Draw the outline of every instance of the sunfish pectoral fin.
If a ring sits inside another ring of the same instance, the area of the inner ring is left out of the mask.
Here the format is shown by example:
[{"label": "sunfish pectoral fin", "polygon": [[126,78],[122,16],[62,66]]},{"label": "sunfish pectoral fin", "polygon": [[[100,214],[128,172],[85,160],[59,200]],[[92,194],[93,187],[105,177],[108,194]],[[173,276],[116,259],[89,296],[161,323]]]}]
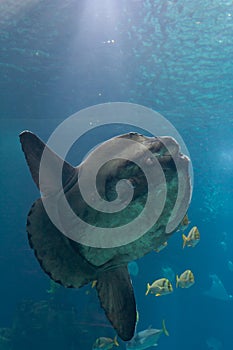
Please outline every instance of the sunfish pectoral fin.
[{"label": "sunfish pectoral fin", "polygon": [[[59,176],[58,174],[60,169],[64,169],[62,171],[63,186],[65,186],[75,174],[76,169],[69,164],[61,158],[55,153],[39,138],[34,134],[29,131],[23,131],[19,136],[23,151],[33,179],[37,186],[40,190],[45,195],[53,194],[60,190]],[[45,157],[43,158],[44,164],[42,176],[40,178],[40,164],[44,150],[46,150]]]},{"label": "sunfish pectoral fin", "polygon": [[126,341],[130,340],[134,334],[136,322],[136,306],[133,289],[127,267],[127,265],[110,270],[107,270],[100,273],[97,278],[97,282],[96,287],[100,301],[101,305],[105,311],[107,317],[112,324],[120,338]]}]

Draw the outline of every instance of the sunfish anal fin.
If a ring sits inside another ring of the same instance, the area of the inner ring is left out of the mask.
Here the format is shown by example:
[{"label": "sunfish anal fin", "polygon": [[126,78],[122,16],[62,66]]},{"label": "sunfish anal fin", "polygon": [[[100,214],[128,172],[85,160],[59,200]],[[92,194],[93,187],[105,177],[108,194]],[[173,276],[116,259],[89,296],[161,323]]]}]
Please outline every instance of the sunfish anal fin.
[{"label": "sunfish anal fin", "polygon": [[136,322],[136,304],[132,285],[128,271],[127,265],[116,268],[104,271],[99,274],[97,278],[97,282],[96,287],[100,301],[101,305],[105,311],[107,317],[115,329],[120,338],[126,341],[130,340],[134,334]]},{"label": "sunfish anal fin", "polygon": [[[63,182],[63,187],[69,182],[74,175],[76,170],[75,168],[61,158],[59,156],[46,146],[44,142],[34,134],[29,131],[24,131],[19,135],[22,148],[33,179],[36,184],[38,188],[45,196],[48,195],[53,194],[60,190],[59,181],[58,177],[59,169],[63,166],[62,176]],[[39,179],[40,163],[45,147],[47,148],[46,157],[46,171],[43,175],[42,183],[38,184],[41,179]]]}]

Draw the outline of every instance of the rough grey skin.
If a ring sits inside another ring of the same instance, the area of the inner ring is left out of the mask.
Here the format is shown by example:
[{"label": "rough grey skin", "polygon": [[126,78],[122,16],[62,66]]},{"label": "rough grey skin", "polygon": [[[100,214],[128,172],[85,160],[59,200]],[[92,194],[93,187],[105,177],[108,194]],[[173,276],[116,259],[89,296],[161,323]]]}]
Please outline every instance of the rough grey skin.
[{"label": "rough grey skin", "polygon": [[[145,166],[150,169],[151,163],[157,160],[162,168],[165,176],[167,190],[166,199],[162,212],[158,220],[144,235],[128,244],[112,248],[96,248],[77,243],[79,235],[86,234],[85,229],[76,225],[72,226],[71,220],[69,229],[73,232],[74,240],[69,238],[59,231],[49,218],[44,208],[42,198],[38,199],[32,206],[27,218],[27,229],[30,246],[34,249],[35,255],[44,271],[55,281],[66,287],[78,288],[92,281],[97,280],[96,286],[100,302],[105,311],[106,315],[119,335],[123,340],[128,340],[133,337],[136,319],[136,307],[133,289],[127,268],[127,263],[143,256],[164,243],[175,230],[182,219],[189,205],[191,189],[189,174],[189,159],[181,154],[178,145],[174,139],[167,137],[158,138],[154,137],[150,138],[134,133],[130,133],[108,140],[96,148],[78,167],[74,167],[60,158],[52,151],[48,149],[49,160],[48,165],[48,176],[42,186],[42,191],[46,200],[50,201],[56,210],[61,221],[63,220],[63,213],[60,207],[60,197],[61,189],[57,184],[56,178],[58,164],[64,163],[63,170],[63,186],[66,197],[74,212],[85,221],[97,226],[117,227],[126,224],[140,213],[146,201],[148,188],[146,179],[142,171],[134,162],[139,160],[145,162]],[[114,146],[114,142],[119,139],[133,140],[147,147],[153,154],[154,159],[146,159],[144,152],[136,152],[133,156],[133,162],[128,160],[119,158],[109,162],[99,170],[97,181],[97,189],[102,197],[110,201],[114,199],[116,195],[115,187],[119,180],[127,178],[134,188],[134,194],[132,200],[125,210],[118,213],[102,213],[88,206],[81,196],[78,179],[78,174],[83,171],[84,167],[89,166],[93,155],[97,152],[105,152]],[[37,136],[27,130],[20,134],[21,145],[34,181],[39,189],[39,170],[42,154],[46,146]],[[160,201],[161,183],[156,183],[152,189]],[[178,189],[178,177],[181,184],[181,192],[178,205],[173,211],[177,198]],[[168,234],[166,228],[169,224],[172,229]],[[179,164],[179,174],[177,174],[177,164]]]}]

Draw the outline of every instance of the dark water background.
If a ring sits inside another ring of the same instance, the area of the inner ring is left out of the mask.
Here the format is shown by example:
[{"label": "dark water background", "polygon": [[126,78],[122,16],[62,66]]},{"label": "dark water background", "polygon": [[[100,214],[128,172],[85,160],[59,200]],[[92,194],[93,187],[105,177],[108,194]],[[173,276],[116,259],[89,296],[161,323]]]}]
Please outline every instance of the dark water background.
[{"label": "dark water background", "polygon": [[[165,349],[208,349],[206,341],[213,337],[222,343],[222,349],[233,349],[233,301],[224,301],[204,296],[203,292],[211,285],[209,274],[218,274],[229,294],[233,294],[233,273],[228,266],[228,262],[233,260],[232,214],[233,210],[233,56],[233,3],[229,0],[207,0],[135,1],[131,0],[43,1],[5,1],[0,1],[0,100],[1,104],[0,127],[0,186],[1,190],[0,203],[1,226],[0,245],[0,270],[1,274],[0,301],[0,327],[11,327],[23,299],[38,302],[52,299],[49,290],[49,278],[42,272],[28,244],[25,227],[27,213],[32,203],[39,195],[27,168],[19,143],[18,134],[25,129],[31,130],[45,140],[59,123],[70,115],[85,107],[105,102],[117,101],[138,103],[158,111],[175,126],[182,136],[190,152],[194,170],[194,190],[189,215],[192,225],[198,225],[201,235],[201,243],[194,249],[183,250],[180,234],[175,234],[171,239],[167,248],[159,254],[153,253],[138,261],[139,273],[133,280],[140,317],[138,328],[142,330],[150,325],[160,329],[162,319],[165,319],[171,336],[160,338],[159,347]],[[85,295],[88,288],[76,291],[62,290],[58,305],[74,305],[77,309],[77,319],[83,321],[83,331],[78,336],[83,350],[92,348],[88,341],[92,327],[91,312],[105,324],[94,290]],[[176,274],[190,267],[196,276],[196,284],[188,290],[176,290],[172,295],[159,298],[144,295],[146,283],[159,277],[163,266],[170,266]],[[86,138],[79,148],[84,151],[91,147]],[[32,344],[35,349],[37,340],[32,338]],[[14,349],[27,349],[19,344]],[[115,334],[106,326],[109,335]]]}]

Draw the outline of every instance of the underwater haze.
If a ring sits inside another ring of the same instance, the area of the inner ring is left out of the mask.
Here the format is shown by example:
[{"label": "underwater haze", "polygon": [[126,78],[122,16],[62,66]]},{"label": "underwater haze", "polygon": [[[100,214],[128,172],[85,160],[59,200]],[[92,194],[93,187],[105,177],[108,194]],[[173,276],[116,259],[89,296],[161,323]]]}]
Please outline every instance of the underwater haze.
[{"label": "underwater haze", "polygon": [[[129,266],[136,299],[138,313],[137,332],[151,328],[162,329],[163,319],[170,336],[162,334],[158,342],[158,349],[200,350],[209,349],[233,349],[233,236],[232,223],[233,201],[233,0],[55,0],[51,1],[35,0],[0,0],[0,100],[1,104],[0,125],[0,212],[1,226],[0,263],[1,277],[0,300],[0,350],[39,350],[43,349],[90,350],[98,337],[109,337],[114,340],[116,334],[100,306],[96,290],[89,285],[79,289],[65,288],[51,281],[41,268],[28,242],[26,227],[27,216],[32,204],[40,195],[30,175],[19,141],[19,134],[24,130],[30,130],[46,141],[57,126],[71,115],[87,107],[108,102],[127,102],[142,105],[160,113],[174,126],[182,137],[190,154],[194,174],[192,200],[188,210],[189,226],[174,233],[165,248],[159,252],[153,251]],[[109,125],[94,131],[91,135],[81,138],[67,157],[72,165],[77,166],[89,151],[99,143],[113,136],[131,131],[131,126],[111,125],[111,115]],[[173,292],[163,296],[146,295],[147,285],[163,277],[169,279],[173,286]],[[189,288],[176,288],[176,276],[189,269],[194,273],[195,283]],[[182,233],[187,236],[193,226],[197,226],[200,233],[200,242],[194,247],[183,247]],[[118,338],[119,346],[113,343],[108,347],[99,347],[105,350],[112,348],[126,349],[126,343]]]}]

